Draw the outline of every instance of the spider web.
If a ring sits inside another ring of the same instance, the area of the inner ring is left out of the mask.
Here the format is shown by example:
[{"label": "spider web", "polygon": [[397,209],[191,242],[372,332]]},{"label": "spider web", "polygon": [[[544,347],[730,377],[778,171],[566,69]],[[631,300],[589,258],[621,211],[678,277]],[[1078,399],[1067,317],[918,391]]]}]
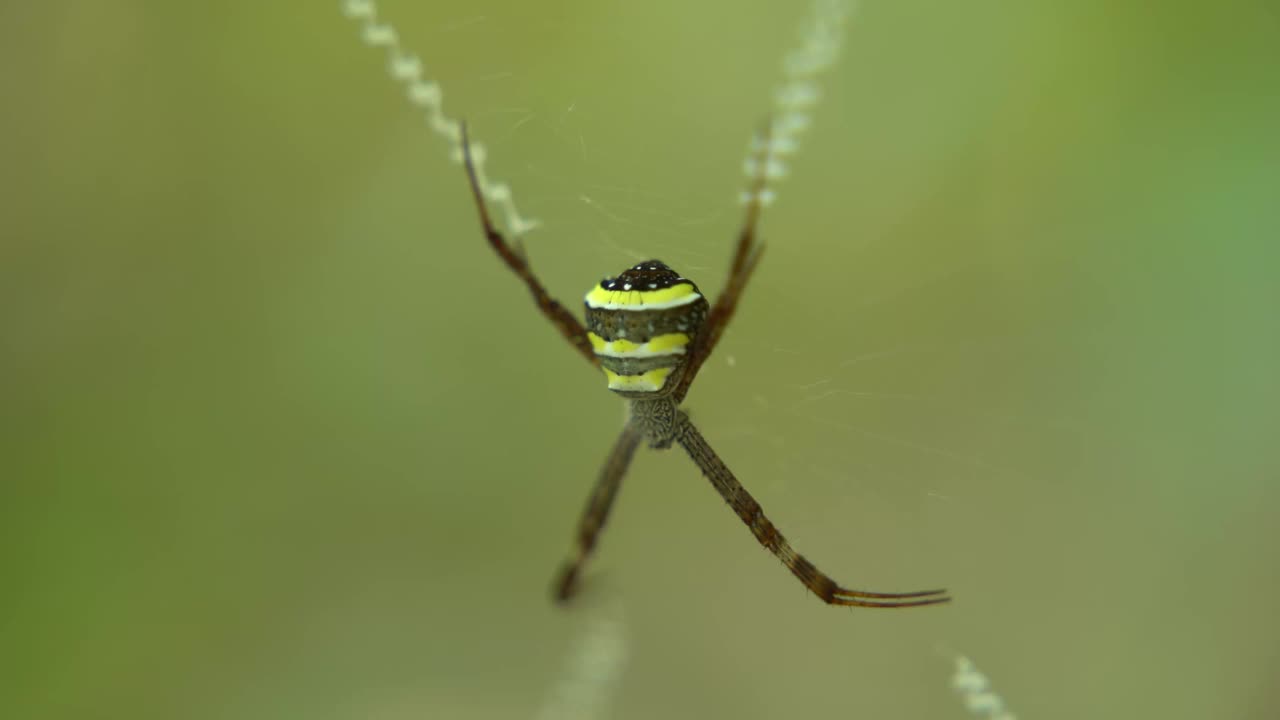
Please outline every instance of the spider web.
[{"label": "spider web", "polygon": [[[1057,138],[1098,133],[1097,146],[1121,153],[1119,137],[1145,137],[1136,127],[1158,121],[1152,111],[1066,71],[1043,66],[1034,80],[1004,70],[1000,57],[1073,58],[1075,39],[1055,17],[1025,17],[1047,49],[1007,31],[983,31],[984,46],[951,75],[937,62],[924,72],[869,65],[858,51],[876,43],[875,31],[854,32],[850,59],[841,67],[779,203],[766,214],[761,232],[769,249],[737,319],[689,397],[703,431],[798,547],[840,577],[839,564],[881,578],[957,577],[970,586],[956,598],[966,620],[988,608],[984,622],[964,628],[911,617],[964,654],[972,652],[1013,704],[1025,709],[1029,685],[1065,699],[1100,644],[1126,654],[1104,634],[1142,635],[1129,624],[1143,609],[1118,619],[1106,601],[1086,606],[1046,653],[1036,612],[1012,621],[1022,603],[1038,605],[1106,575],[1127,588],[1142,574],[1156,592],[1154,567],[1182,566],[1161,548],[1181,535],[1154,518],[1172,503],[1166,483],[1186,469],[1158,473],[1125,445],[1163,421],[1134,425],[1109,413],[1142,405],[1113,374],[1127,351],[1148,359],[1130,382],[1145,387],[1174,359],[1138,350],[1123,336],[1093,333],[1140,304],[1146,265],[1174,248],[1134,251],[1125,232],[1106,233],[1105,249],[1087,249],[1098,237],[1081,228],[1102,228],[1132,212],[1125,198],[1078,207],[1079,198],[1098,196],[1099,170],[1033,134]],[[572,192],[592,200],[596,267],[623,248],[631,259],[657,253],[714,292],[738,218],[715,194],[732,180],[718,160],[729,154],[730,124],[746,124],[741,104],[706,121],[712,102],[697,106],[696,89],[669,106],[696,105],[671,125],[708,123],[716,132],[685,141],[687,164],[666,163],[667,179],[642,174],[643,157],[628,166],[591,166],[578,177],[607,180],[600,191]],[[765,561],[748,557],[731,519],[707,520],[705,496],[661,488],[678,508],[661,507],[662,519],[626,507],[645,492],[631,485],[617,527],[658,524],[687,564],[720,562],[742,551],[741,573],[723,572],[758,602]],[[768,621],[729,609],[720,598],[690,603],[688,613],[716,610],[743,624]],[[1118,198],[1159,181],[1140,169],[1110,189]],[[998,712],[998,705],[969,678],[971,708]],[[1191,453],[1154,441],[1153,457],[1191,463]],[[876,73],[912,80],[909,87],[941,99],[931,106]],[[1133,274],[1112,275],[1128,246],[1136,259]],[[770,644],[774,657],[800,657],[801,647]],[[655,132],[655,146],[680,143],[679,131]],[[874,57],[913,62],[891,47],[878,46]],[[857,643],[878,649],[903,641],[896,635]],[[1069,111],[1075,101],[1093,127],[1079,127]],[[1160,296],[1166,312],[1180,305],[1176,289]],[[1013,657],[1043,662],[1018,676]],[[1084,380],[1078,364],[1092,356],[1097,375]],[[1070,189],[1059,184],[1063,167],[1079,173]],[[680,463],[663,459],[648,464],[677,474]],[[1021,108],[1010,116],[990,117],[1008,101]],[[1052,98],[1063,86],[1076,89],[1071,103]],[[1061,378],[1074,378],[1080,398],[1061,388]],[[684,586],[709,587],[713,584],[691,573]],[[1088,389],[1106,386],[1108,398],[1088,398]],[[1176,321],[1155,312],[1154,328]],[[918,17],[919,29],[947,24]],[[605,151],[599,143],[587,143],[591,158]],[[650,560],[638,551],[618,563]],[[1113,123],[1134,125],[1114,138]],[[1138,322],[1120,332],[1149,332]],[[1236,461],[1218,457],[1218,473]],[[1187,581],[1179,569],[1160,576]],[[706,532],[674,530],[703,523]],[[627,144],[623,135],[603,146]]]},{"label": "spider web", "polygon": [[[430,97],[427,122],[456,146],[455,125],[439,112],[445,94],[476,92],[467,82],[479,84],[492,96],[491,109],[470,118],[473,136],[487,139],[490,163],[509,181],[497,198],[506,202],[518,197],[544,224],[524,241],[534,265],[550,288],[563,298],[588,279],[650,256],[666,259],[713,294],[720,283],[742,213],[726,190],[763,171],[771,180],[759,201],[768,205],[804,135],[807,142],[838,142],[839,133],[822,131],[811,115],[822,93],[815,79],[836,60],[844,14],[840,4],[821,2],[805,25],[799,50],[786,51],[788,38],[768,29],[772,19],[732,18],[742,36],[767,38],[776,51],[719,58],[676,58],[655,67],[635,67],[623,50],[598,60],[633,73],[613,79],[626,92],[618,110],[609,106],[610,87],[558,87],[554,80],[518,69],[514,63],[455,51],[433,61],[446,76],[429,94],[410,85],[412,98]],[[978,458],[904,435],[895,436],[858,417],[850,417],[837,401],[861,394],[890,396],[850,385],[843,355],[807,349],[807,337],[784,335],[788,326],[812,330],[812,323],[776,325],[785,310],[770,312],[771,300],[807,280],[829,286],[817,273],[788,269],[808,266],[831,249],[811,241],[817,233],[803,219],[825,203],[810,202],[840,188],[827,169],[814,162],[814,178],[806,179],[802,171],[790,186],[791,201],[766,212],[763,227],[775,275],[763,274],[748,291],[741,316],[692,395],[694,409],[733,464],[744,467],[744,482],[772,500],[813,498],[773,510],[785,527],[806,527],[807,546],[840,536],[840,518],[866,514],[849,486],[856,476],[866,487],[902,479],[893,459],[866,460],[848,438],[954,464],[982,465]],[[630,651],[622,621],[595,618],[588,610],[546,707],[549,714],[565,714],[566,704],[598,709],[612,692]],[[405,59],[410,42],[376,26],[371,5],[359,2],[356,14],[376,46],[392,48],[392,75],[403,82],[424,83],[420,64]],[[646,87],[646,75],[677,77],[682,71],[719,87],[709,100],[673,87]],[[643,96],[650,93],[695,106],[636,118],[627,112],[654,105]],[[484,22],[444,22],[441,37],[477,34]],[[490,44],[501,47],[514,30],[508,25],[486,28]],[[710,103],[731,97],[741,110],[710,115]],[[566,30],[555,18],[545,18],[535,29],[542,34]],[[546,104],[520,90],[529,84],[560,101]],[[702,40],[690,31],[669,41],[693,49]],[[507,210],[509,228],[529,229],[511,205]],[[723,547],[741,548],[741,528],[733,528]],[[446,77],[469,62],[481,65],[461,78]],[[510,313],[506,298],[483,312]],[[927,499],[930,487],[915,487],[908,495]],[[877,352],[887,356],[907,352],[896,346]],[[658,148],[655,152],[633,151],[636,144]],[[835,542],[822,556],[838,555]],[[672,156],[665,164],[652,162],[660,155]],[[738,166],[746,137],[746,162]],[[801,232],[789,229],[800,219]]]}]

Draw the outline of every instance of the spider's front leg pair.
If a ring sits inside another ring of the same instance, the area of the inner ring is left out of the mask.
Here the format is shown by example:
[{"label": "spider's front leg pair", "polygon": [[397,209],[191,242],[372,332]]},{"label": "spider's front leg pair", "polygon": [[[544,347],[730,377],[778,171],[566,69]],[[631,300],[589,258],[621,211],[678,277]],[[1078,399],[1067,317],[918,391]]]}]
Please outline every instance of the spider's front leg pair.
[{"label": "spider's front leg pair", "polygon": [[565,602],[574,595],[582,567],[594,549],[629,464],[642,439],[658,449],[678,443],[763,546],[775,555],[808,589],[828,604],[888,608],[938,604],[949,600],[942,590],[901,593],[880,593],[843,588],[794,550],[679,407],[702,365],[714,349],[737,308],[738,301],[761,256],[762,248],[754,236],[765,182],[763,171],[756,177],[724,290],[710,309],[695,285],[656,260],[636,265],[615,278],[606,278],[586,296],[588,324],[584,326],[546,291],[532,271],[523,250],[511,244],[492,223],[472,159],[465,126],[462,130],[463,159],[484,234],[501,259],[526,285],[539,308],[576,350],[608,376],[610,389],[631,400],[633,411],[602,469],[579,524],[574,555],[563,568],[553,588],[558,601]]}]

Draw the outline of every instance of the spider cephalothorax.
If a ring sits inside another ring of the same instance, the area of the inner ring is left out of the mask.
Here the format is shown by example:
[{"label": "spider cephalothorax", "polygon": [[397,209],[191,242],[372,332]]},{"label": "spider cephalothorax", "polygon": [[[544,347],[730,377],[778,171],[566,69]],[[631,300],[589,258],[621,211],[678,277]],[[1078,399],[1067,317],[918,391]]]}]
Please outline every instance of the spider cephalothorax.
[{"label": "spider cephalothorax", "polygon": [[761,256],[761,247],[755,238],[755,227],[766,176],[758,176],[724,289],[711,306],[695,285],[658,260],[645,261],[593,287],[585,296],[585,325],[551,296],[532,272],[521,246],[509,242],[491,222],[463,126],[461,134],[463,158],[485,236],[497,254],[525,284],[540,309],[582,357],[605,372],[611,390],[631,400],[630,415],[608,457],[578,526],[576,552],[561,571],[554,589],[557,600],[566,601],[574,594],[580,570],[595,546],[622,479],[642,439],[658,450],[679,444],[762,545],[776,556],[809,590],[830,605],[896,608],[944,603],[950,599],[941,590],[900,593],[869,592],[842,587],[792,548],[708,443],[680,406],[704,361],[711,354],[736,309],[738,300]]},{"label": "spider cephalothorax", "polygon": [[608,388],[625,397],[638,398],[670,394],[681,380],[689,350],[706,318],[708,303],[694,284],[676,273],[659,260],[651,260],[633,266],[614,278],[606,278],[588,292],[585,298],[586,331],[593,349],[608,380]]}]

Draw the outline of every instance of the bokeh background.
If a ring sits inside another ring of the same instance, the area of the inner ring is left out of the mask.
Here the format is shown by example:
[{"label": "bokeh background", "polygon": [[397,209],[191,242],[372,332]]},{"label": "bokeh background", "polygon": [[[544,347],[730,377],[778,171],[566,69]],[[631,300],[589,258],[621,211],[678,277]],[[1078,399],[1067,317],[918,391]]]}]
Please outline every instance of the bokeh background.
[{"label": "bokeh background", "polygon": [[[1021,717],[1273,718],[1280,709],[1278,414],[1280,11],[1265,1],[1208,4],[864,2],[809,135],[761,228],[769,249],[737,320],[689,398],[703,431],[800,550],[842,582],[879,590],[947,586],[957,599],[948,607],[888,612],[825,608],[759,548],[683,455],[642,452],[625,485],[581,602],[566,612],[549,603],[548,584],[622,414],[621,402],[559,340],[479,236],[462,175],[334,2],[115,2],[8,3],[0,12],[2,238],[0,242],[0,714],[12,718],[615,718],[970,717],[948,685],[955,654],[971,656]],[[600,277],[654,255],[716,292],[729,257],[746,139],[763,118],[804,9],[789,3],[382,1],[381,8],[491,153],[489,169],[543,225],[524,240],[537,271],[570,306]]]}]

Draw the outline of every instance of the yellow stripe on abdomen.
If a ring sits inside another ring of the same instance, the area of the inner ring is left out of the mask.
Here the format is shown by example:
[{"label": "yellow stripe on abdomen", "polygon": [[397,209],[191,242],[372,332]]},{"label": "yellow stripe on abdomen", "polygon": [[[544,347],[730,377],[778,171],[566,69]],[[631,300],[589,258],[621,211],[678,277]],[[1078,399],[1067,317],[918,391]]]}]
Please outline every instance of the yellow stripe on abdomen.
[{"label": "yellow stripe on abdomen", "polygon": [[616,288],[607,288],[602,285],[598,285],[590,290],[585,297],[585,303],[591,309],[640,311],[665,309],[682,306],[697,301],[701,296],[692,283],[684,282],[665,288],[647,289],[627,283],[619,283],[615,282]]},{"label": "yellow stripe on abdomen", "polygon": [[686,333],[672,333],[656,336],[643,343],[636,343],[623,339],[608,341],[593,332],[588,332],[588,337],[597,356],[620,358],[645,358],[679,354],[684,354],[690,339]]},{"label": "yellow stripe on abdomen", "polygon": [[637,375],[620,375],[607,368],[603,368],[608,380],[608,388],[615,391],[626,392],[657,392],[661,390],[673,368],[666,367],[654,369]]}]

